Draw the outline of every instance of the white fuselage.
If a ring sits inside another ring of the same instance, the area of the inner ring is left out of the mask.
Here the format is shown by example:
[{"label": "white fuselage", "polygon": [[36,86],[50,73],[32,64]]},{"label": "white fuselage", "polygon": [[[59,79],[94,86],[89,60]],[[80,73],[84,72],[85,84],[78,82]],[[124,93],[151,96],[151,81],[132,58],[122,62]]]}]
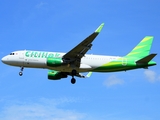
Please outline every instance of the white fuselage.
[{"label": "white fuselage", "polygon": [[[52,52],[36,51],[29,51],[24,50],[22,51],[17,51],[13,52],[9,55],[6,56],[2,58],[2,62],[9,65],[16,66],[32,68],[43,68],[47,69],[60,71],[65,72],[71,72],[73,70],[74,66],[70,65],[64,65],[56,67],[53,67],[47,66],[46,61],[47,63],[47,57],[55,57],[62,58],[62,57],[65,53],[56,52]],[[111,61],[116,60],[121,57],[110,56],[94,55],[90,54],[86,54],[81,60],[80,68],[76,69],[80,72],[86,72],[92,70],[105,64]]]}]

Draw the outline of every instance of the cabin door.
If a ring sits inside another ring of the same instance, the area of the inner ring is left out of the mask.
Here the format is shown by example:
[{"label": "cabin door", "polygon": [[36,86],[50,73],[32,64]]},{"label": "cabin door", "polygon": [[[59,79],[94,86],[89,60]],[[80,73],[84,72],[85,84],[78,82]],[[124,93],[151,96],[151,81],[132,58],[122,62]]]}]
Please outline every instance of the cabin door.
[{"label": "cabin door", "polygon": [[127,58],[122,58],[122,65],[125,66],[127,65]]}]

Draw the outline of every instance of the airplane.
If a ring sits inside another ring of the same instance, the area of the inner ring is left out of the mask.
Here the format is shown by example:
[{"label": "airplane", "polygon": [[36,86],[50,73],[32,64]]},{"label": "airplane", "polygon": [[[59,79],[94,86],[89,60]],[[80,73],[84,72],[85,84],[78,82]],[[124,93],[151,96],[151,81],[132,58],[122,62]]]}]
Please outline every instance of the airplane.
[{"label": "airplane", "polygon": [[[153,36],[148,36],[144,37],[140,43],[130,52],[126,55],[121,57],[117,56],[96,55],[90,54],[86,54],[88,50],[90,50],[92,46],[93,41],[101,31],[104,25],[104,23],[102,23],[97,29],[80,43],[68,52],[67,53],[55,52],[38,51],[30,50],[21,50],[12,52],[8,55],[3,57],[1,61],[6,64],[8,65],[20,67],[20,70],[19,75],[22,76],[23,74],[23,69],[26,68],[39,68],[48,69],[48,79],[53,80],[59,80],[62,78],[66,78],[71,75],[71,83],[75,85],[76,81],[75,77],[86,78],[91,76],[92,72],[104,72],[102,73],[111,72],[125,71],[142,68],[147,69],[148,69],[148,67],[156,65],[156,62],[152,61],[152,60],[157,54],[154,53],[150,54],[150,51],[153,39]],[[82,73],[84,72],[88,72],[88,73],[85,77]]]}]

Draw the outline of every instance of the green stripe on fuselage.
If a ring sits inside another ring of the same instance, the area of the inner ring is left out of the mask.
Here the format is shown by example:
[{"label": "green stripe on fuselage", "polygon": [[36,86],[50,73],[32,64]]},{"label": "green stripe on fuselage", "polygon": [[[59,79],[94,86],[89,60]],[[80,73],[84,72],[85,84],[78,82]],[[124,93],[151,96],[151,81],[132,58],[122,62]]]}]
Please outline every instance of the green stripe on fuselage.
[{"label": "green stripe on fuselage", "polygon": [[128,63],[126,59],[125,58],[125,62],[123,58],[118,58],[120,59],[114,60],[103,65],[93,70],[93,71],[100,72],[111,72],[118,71],[122,70],[126,68],[127,65],[128,67]]},{"label": "green stripe on fuselage", "polygon": [[150,63],[140,64],[136,64],[136,62],[138,58],[137,57],[133,57],[127,58],[124,57],[120,58],[116,60],[109,62],[93,70],[93,72],[112,72],[123,71],[135,69],[140,68],[146,68],[146,67],[155,65],[157,64],[153,61],[148,62]]}]

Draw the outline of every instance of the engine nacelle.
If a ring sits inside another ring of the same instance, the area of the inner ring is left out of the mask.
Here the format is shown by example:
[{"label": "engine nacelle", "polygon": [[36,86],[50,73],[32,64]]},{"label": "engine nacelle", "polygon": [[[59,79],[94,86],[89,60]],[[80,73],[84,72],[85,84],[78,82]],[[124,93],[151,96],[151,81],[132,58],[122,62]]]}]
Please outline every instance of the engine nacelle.
[{"label": "engine nacelle", "polygon": [[57,71],[51,70],[48,72],[48,79],[53,80],[60,80],[62,78],[67,78],[67,75]]},{"label": "engine nacelle", "polygon": [[47,63],[46,61],[47,65],[47,66],[54,67],[61,66],[63,62],[64,61],[60,58],[47,58]]}]

